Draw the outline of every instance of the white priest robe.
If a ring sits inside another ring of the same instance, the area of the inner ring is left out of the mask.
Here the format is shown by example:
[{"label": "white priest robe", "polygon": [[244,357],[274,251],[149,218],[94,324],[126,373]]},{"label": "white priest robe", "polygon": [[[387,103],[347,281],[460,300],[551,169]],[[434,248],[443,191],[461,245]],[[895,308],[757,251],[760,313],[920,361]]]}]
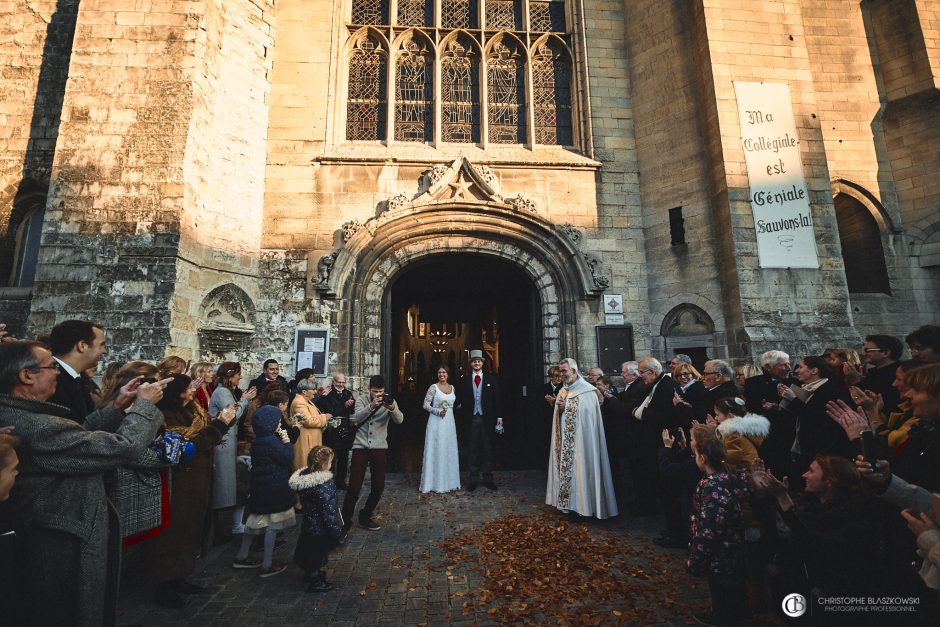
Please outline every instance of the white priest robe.
[{"label": "white priest robe", "polygon": [[602,519],[618,515],[618,511],[608,457],[604,427],[596,388],[580,377],[575,382],[559,391],[559,395],[565,395],[565,404],[561,410],[556,404],[554,411],[546,497],[546,503],[564,511],[573,511],[584,516],[593,516]]}]

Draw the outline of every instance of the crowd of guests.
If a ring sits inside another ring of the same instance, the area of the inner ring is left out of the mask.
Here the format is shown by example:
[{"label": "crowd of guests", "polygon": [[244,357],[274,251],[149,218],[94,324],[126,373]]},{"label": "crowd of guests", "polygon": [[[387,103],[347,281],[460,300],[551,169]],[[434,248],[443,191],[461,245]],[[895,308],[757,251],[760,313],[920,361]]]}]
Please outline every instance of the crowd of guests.
[{"label": "crowd of guests", "polygon": [[[35,341],[10,339],[0,326],[0,547],[5,619],[14,623],[101,625],[114,623],[122,560],[152,583],[155,603],[178,608],[203,587],[190,580],[198,557],[216,541],[242,536],[233,568],[256,570],[261,578],[276,576],[288,567],[274,558],[282,530],[301,524],[293,555],[312,593],[331,590],[324,568],[328,554],[351,530],[366,470],[371,470],[371,490],[357,520],[368,531],[381,528],[374,514],[384,489],[388,424],[404,419],[380,375],[370,378],[367,390],[354,396],[341,373],[322,386],[309,368],[287,381],[275,359],[265,361],[261,374],[243,386],[240,363],[194,363],[172,355],[155,364],[139,361],[99,364],[108,351],[106,330],[95,323],[70,319]],[[619,384],[611,385],[598,368],[587,371],[600,403],[611,468],[632,487],[634,514],[664,516],[660,546],[688,550],[688,572],[707,578],[712,595],[712,611],[695,617],[702,624],[738,625],[756,603],[799,591],[805,598],[895,595],[917,599],[917,616],[937,616],[940,570],[940,326],[923,326],[906,337],[910,360],[897,337],[870,335],[861,350],[834,348],[791,364],[789,355],[776,349],[763,353],[759,369],[710,359],[700,373],[686,355],[676,354],[665,366],[654,357],[623,363]],[[552,407],[563,383],[557,372],[551,372],[544,399]]]},{"label": "crowd of guests", "polygon": [[[653,357],[622,364],[620,389],[608,383],[600,369],[589,369],[588,379],[598,390],[611,467],[634,498],[631,509],[635,515],[662,515],[664,533],[653,541],[660,546],[687,551],[689,573],[707,578],[712,598],[711,611],[694,615],[700,625],[740,625],[758,603],[779,612],[783,598],[798,592],[819,619],[829,599],[906,599],[902,618],[934,625],[940,610],[940,326],[925,325],[905,337],[911,359],[904,359],[904,345],[898,337],[870,334],[861,349],[833,348],[794,363],[784,351],[770,350],[762,354],[760,367],[733,367],[724,360],[708,360],[700,373],[687,355],[677,354],[665,365]],[[551,408],[561,382],[551,370],[544,399]]]},{"label": "crowd of guests", "polygon": [[[282,573],[288,565],[274,560],[275,548],[283,544],[279,533],[300,521],[301,531],[293,561],[304,570],[308,591],[323,592],[332,589],[323,569],[328,552],[349,533],[353,518],[367,465],[373,470],[371,492],[358,517],[364,529],[380,529],[372,515],[384,488],[384,466],[379,467],[388,421],[403,417],[380,376],[371,377],[368,391],[356,398],[346,387],[346,376],[338,373],[322,386],[311,369],[302,369],[288,382],[274,359],[265,361],[262,373],[243,387],[240,363],[191,363],[172,355],[155,364],[143,361],[114,362],[98,368],[107,351],[107,333],[100,324],[69,319],[34,341],[13,339],[0,324],[0,582],[4,592],[3,621],[11,624],[88,625],[114,624],[121,564],[152,585],[154,603],[168,607],[183,607],[187,596],[204,590],[190,579],[198,557],[214,545],[240,535],[242,539],[233,568],[256,569],[262,579]],[[345,482],[349,451],[353,451],[353,478]],[[342,509],[336,491],[346,490]],[[101,370],[100,384],[92,377]]]}]

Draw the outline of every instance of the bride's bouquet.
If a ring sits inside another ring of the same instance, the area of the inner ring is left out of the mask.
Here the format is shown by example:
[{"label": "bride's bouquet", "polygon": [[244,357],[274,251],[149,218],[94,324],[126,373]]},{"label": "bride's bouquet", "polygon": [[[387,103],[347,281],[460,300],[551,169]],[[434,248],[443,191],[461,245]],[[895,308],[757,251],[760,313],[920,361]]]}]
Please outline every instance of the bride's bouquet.
[{"label": "bride's bouquet", "polygon": [[[451,406],[450,402],[446,400],[442,400],[440,404],[440,408],[444,410],[446,416],[446,412]],[[442,418],[445,416],[441,416]]]}]

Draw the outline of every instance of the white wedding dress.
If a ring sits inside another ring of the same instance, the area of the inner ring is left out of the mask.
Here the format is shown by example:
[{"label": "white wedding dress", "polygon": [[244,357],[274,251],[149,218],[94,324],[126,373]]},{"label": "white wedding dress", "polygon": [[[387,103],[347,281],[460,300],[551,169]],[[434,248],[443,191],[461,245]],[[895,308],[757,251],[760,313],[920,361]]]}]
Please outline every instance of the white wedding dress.
[{"label": "white wedding dress", "polygon": [[[434,492],[448,492],[460,489],[460,476],[457,439],[453,408],[456,396],[453,389],[450,394],[444,394],[436,384],[432,384],[424,400],[424,409],[429,412],[426,433],[420,489],[421,493]],[[442,417],[440,411],[442,407],[446,407],[446,414]]]}]

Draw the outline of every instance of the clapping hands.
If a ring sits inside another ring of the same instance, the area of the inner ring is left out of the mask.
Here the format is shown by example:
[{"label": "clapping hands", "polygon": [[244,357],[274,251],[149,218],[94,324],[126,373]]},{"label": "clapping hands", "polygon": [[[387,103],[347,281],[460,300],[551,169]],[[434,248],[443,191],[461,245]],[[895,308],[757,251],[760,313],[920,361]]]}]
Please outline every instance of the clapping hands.
[{"label": "clapping hands", "polygon": [[871,430],[871,427],[865,414],[848,406],[843,400],[836,400],[827,402],[826,407],[827,415],[835,421],[842,427],[850,441],[859,438],[862,432]]}]

